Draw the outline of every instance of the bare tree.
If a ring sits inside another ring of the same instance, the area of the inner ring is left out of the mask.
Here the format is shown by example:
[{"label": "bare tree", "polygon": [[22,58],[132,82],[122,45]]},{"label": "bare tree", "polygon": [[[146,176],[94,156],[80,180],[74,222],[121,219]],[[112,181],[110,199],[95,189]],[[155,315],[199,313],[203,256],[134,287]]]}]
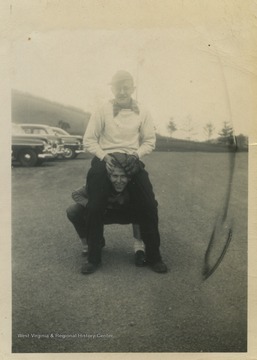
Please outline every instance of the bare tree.
[{"label": "bare tree", "polygon": [[182,127],[181,130],[185,132],[187,135],[187,140],[191,140],[191,137],[197,134],[198,133],[194,131],[195,128],[193,124],[192,119],[190,115],[188,115],[184,123],[183,129]]},{"label": "bare tree", "polygon": [[210,140],[213,135],[215,129],[214,125],[210,122],[208,122],[204,127],[203,129],[208,141]]},{"label": "bare tree", "polygon": [[167,128],[170,135],[171,138],[172,136],[172,135],[177,129],[176,125],[172,117],[171,117],[168,123]]}]

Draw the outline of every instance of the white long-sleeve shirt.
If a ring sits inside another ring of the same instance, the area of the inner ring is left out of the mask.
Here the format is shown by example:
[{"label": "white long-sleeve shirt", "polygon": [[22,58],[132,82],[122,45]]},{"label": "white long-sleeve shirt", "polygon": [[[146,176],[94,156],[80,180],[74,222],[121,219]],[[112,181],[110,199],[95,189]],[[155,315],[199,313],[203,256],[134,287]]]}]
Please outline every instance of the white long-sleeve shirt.
[{"label": "white long-sleeve shirt", "polygon": [[136,152],[140,158],[149,153],[155,148],[155,144],[156,138],[152,119],[149,113],[140,106],[140,113],[138,114],[129,109],[122,109],[114,118],[113,113],[113,104],[108,102],[99,109],[91,116],[83,141],[85,148],[91,153],[96,156],[101,160],[106,156],[104,155],[114,152],[119,152],[131,154]]}]

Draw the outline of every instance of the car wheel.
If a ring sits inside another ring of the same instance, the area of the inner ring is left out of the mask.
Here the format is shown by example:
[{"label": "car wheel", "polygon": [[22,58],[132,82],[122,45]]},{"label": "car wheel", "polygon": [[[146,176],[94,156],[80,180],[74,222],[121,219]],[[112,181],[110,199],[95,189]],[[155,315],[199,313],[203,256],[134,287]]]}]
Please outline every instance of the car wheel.
[{"label": "car wheel", "polygon": [[22,150],[19,154],[19,162],[20,162],[22,166],[31,167],[36,165],[38,161],[38,157],[36,152],[34,150],[28,149],[24,149],[26,150]]},{"label": "car wheel", "polygon": [[65,148],[65,150],[63,156],[65,159],[74,159],[76,156],[75,150],[71,148]]},{"label": "car wheel", "polygon": [[35,164],[38,166],[42,165],[45,160],[43,159],[38,159],[37,163]]}]

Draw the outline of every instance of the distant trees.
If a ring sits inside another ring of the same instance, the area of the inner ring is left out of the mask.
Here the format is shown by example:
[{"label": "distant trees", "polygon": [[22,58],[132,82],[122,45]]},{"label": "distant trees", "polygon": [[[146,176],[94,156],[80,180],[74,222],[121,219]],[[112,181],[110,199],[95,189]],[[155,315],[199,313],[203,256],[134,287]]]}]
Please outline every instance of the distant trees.
[{"label": "distant trees", "polygon": [[171,138],[172,136],[172,135],[177,129],[176,125],[172,117],[171,117],[168,123],[167,128],[170,135]]},{"label": "distant trees", "polygon": [[233,144],[233,129],[231,125],[230,126],[229,122],[224,121],[226,122],[223,122],[223,127],[219,133],[219,139],[218,137],[219,142],[226,144]]},{"label": "distant trees", "polygon": [[233,129],[230,125],[229,122],[225,122],[227,121],[223,122],[223,127],[219,133],[220,137],[226,137],[233,136]]},{"label": "distant trees", "polygon": [[210,140],[213,135],[215,129],[214,125],[210,122],[208,122],[204,127],[203,129],[208,141]]},{"label": "distant trees", "polygon": [[194,131],[195,129],[194,124],[193,126],[193,122],[190,115],[188,115],[186,120],[184,121],[183,128],[180,129],[185,132],[187,135],[187,140],[191,140],[191,137],[197,134],[198,133]]},{"label": "distant trees", "polygon": [[[241,134],[235,136],[233,128],[230,124],[230,123],[225,121],[224,123],[223,121],[223,126],[219,132],[218,134],[219,136],[211,141],[213,144],[217,144],[229,146],[233,146],[234,150],[236,147],[238,151],[248,151],[248,136]],[[210,138],[212,137],[214,128],[212,124],[211,123],[207,123],[204,128],[204,131],[208,139],[207,142],[210,142]]]},{"label": "distant trees", "polygon": [[[170,117],[168,122],[166,126],[168,132],[171,138],[172,138],[174,132],[178,130],[183,132],[186,133],[186,136],[188,140],[191,140],[191,136],[192,137],[198,133],[194,132],[195,128],[195,126],[194,126],[190,115],[189,114],[183,123],[182,127],[177,127],[177,126],[173,118],[174,117]],[[168,142],[168,139],[167,140]]]},{"label": "distant trees", "polygon": [[[202,129],[205,136],[205,140],[199,140],[199,142],[205,142],[210,144],[208,145],[227,146],[230,148],[236,148],[235,146],[236,144],[239,151],[248,151],[248,137],[242,134],[235,136],[233,127],[230,122],[224,121],[220,127],[220,131],[217,131],[212,121],[208,121],[203,125]],[[186,139],[190,141],[198,141],[194,140],[198,134],[195,130],[198,126],[192,120],[191,115],[189,115],[183,120],[182,126],[178,126],[175,122],[173,117],[170,117],[166,125],[166,129],[169,134],[169,138],[166,134],[166,141],[168,145],[171,142],[174,132],[178,131],[178,139]]]}]

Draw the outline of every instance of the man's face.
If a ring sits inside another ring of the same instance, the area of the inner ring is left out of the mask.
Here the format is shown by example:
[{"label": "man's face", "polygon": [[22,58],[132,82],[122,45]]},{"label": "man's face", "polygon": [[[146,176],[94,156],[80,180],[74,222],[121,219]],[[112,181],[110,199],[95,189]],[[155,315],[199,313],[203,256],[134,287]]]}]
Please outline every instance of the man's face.
[{"label": "man's face", "polygon": [[123,169],[118,168],[116,167],[110,175],[110,180],[116,192],[122,192],[125,188],[127,185],[129,181],[129,179],[126,175]]},{"label": "man's face", "polygon": [[125,106],[129,104],[131,100],[131,96],[133,93],[135,89],[134,85],[132,80],[123,80],[112,85],[112,88],[111,88],[116,100],[119,105]]}]

